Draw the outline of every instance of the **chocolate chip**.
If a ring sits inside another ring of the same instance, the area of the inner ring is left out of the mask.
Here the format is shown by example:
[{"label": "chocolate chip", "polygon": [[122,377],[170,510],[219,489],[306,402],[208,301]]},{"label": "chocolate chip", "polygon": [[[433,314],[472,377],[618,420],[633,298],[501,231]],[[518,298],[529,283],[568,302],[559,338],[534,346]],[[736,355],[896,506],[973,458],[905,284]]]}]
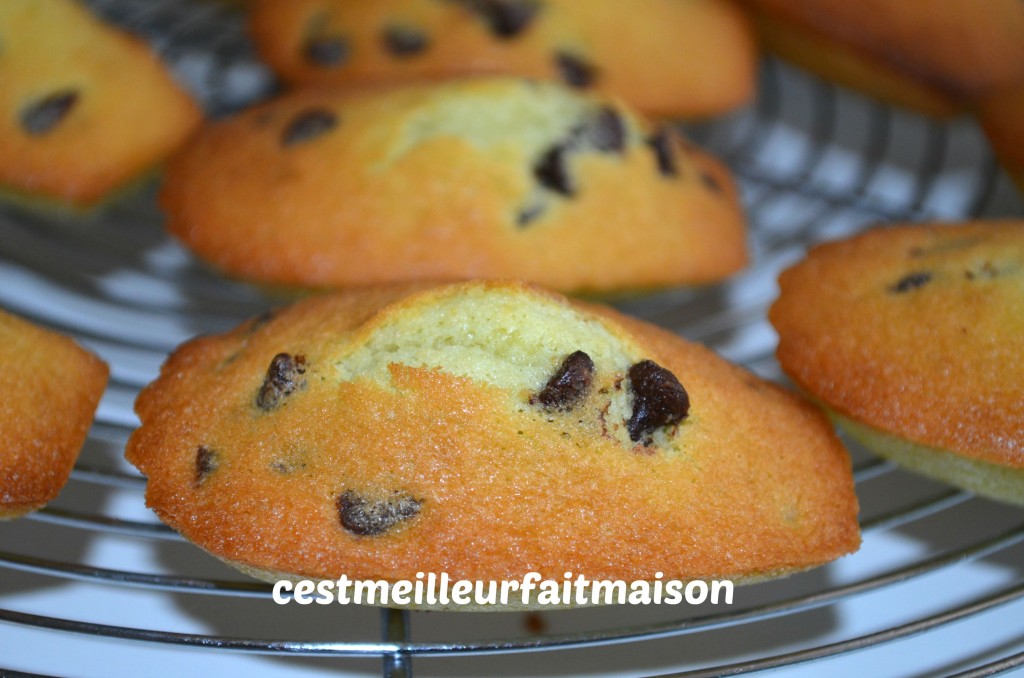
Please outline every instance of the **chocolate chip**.
[{"label": "chocolate chip", "polygon": [[523,32],[532,22],[540,8],[538,3],[525,0],[478,0],[467,4],[486,21],[491,32],[497,37],[505,39],[513,38]]},{"label": "chocolate chip", "polygon": [[337,125],[337,117],[335,113],[327,109],[315,108],[303,112],[296,116],[282,133],[281,144],[286,147],[305,142],[327,133]]},{"label": "chocolate chip", "polygon": [[536,179],[545,187],[564,196],[571,197],[575,192],[568,170],[568,148],[563,145],[556,145],[543,154],[534,167],[533,172]]},{"label": "chocolate chip", "polygon": [[584,143],[602,152],[610,152],[621,153],[625,150],[626,140],[626,129],[624,121],[617,111],[611,107],[603,107],[598,113],[586,121],[577,131],[578,138]]},{"label": "chocolate chip", "polygon": [[390,26],[382,32],[382,42],[386,50],[394,56],[401,58],[413,56],[422,52],[429,46],[428,36],[422,30],[406,26]]},{"label": "chocolate chip", "polygon": [[657,429],[679,423],[689,415],[689,399],[687,393],[674,374],[650,360],[644,360],[634,365],[629,369],[628,374],[634,396],[633,411],[627,425],[631,440],[635,442],[643,441],[645,445],[651,444],[651,436]]},{"label": "chocolate chip", "polygon": [[564,359],[542,390],[529,399],[531,404],[538,405],[550,410],[569,411],[585,399],[592,385],[596,367],[589,355],[582,351],[575,351]]},{"label": "chocolate chip", "polygon": [[328,67],[337,67],[343,64],[348,59],[350,52],[348,41],[340,36],[313,36],[306,41],[303,48],[303,53],[307,61],[319,66]]},{"label": "chocolate chip", "polygon": [[218,453],[205,446],[198,446],[195,461],[195,483],[197,486],[203,483],[207,477],[219,468],[219,457]]},{"label": "chocolate chip", "polygon": [[591,86],[596,78],[596,68],[582,58],[567,52],[560,52],[555,53],[555,65],[563,81],[570,86],[577,88],[585,88]]},{"label": "chocolate chip", "polygon": [[56,126],[62,122],[75,106],[79,98],[79,93],[75,90],[62,90],[54,93],[32,103],[22,110],[20,120],[22,128],[29,134],[35,136],[42,136],[52,131]]},{"label": "chocolate chip", "polygon": [[894,293],[904,293],[921,287],[928,283],[932,278],[931,272],[914,272],[903,277],[894,285],[890,286],[889,290]]},{"label": "chocolate chip", "polygon": [[672,132],[667,128],[663,128],[654,135],[647,139],[647,143],[654,153],[658,170],[662,176],[669,177],[674,177],[678,175],[678,170],[672,147]]},{"label": "chocolate chip", "polygon": [[338,497],[337,504],[341,525],[348,531],[361,536],[378,536],[388,531],[397,524],[418,514],[423,502],[407,494],[395,493],[390,499],[371,500],[352,490],[347,490]]},{"label": "chocolate chip", "polygon": [[256,398],[256,404],[262,411],[271,411],[280,405],[282,399],[287,397],[304,385],[305,381],[302,377],[306,370],[306,364],[304,356],[293,356],[287,353],[280,353],[274,357],[269,367],[265,378]]}]

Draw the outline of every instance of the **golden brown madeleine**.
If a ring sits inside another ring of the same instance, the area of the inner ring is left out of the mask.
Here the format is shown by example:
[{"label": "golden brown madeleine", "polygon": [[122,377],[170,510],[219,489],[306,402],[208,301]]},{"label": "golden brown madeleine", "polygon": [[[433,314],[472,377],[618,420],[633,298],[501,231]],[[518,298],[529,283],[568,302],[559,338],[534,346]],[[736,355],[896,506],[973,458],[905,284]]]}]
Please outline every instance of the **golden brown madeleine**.
[{"label": "golden brown madeleine", "polygon": [[1024,82],[1019,87],[996,93],[980,101],[978,105],[978,115],[997,155],[1008,173],[1022,191],[1024,191]]},{"label": "golden brown madeleine", "polygon": [[71,0],[3,0],[0,9],[0,186],[16,194],[40,197],[87,207],[157,164],[184,140],[200,121],[200,111],[143,42],[100,22],[78,3]]},{"label": "golden brown madeleine", "polygon": [[108,368],[103,362],[67,338],[0,311],[0,390],[4,395],[0,402],[0,520],[14,518],[40,508],[54,498],[66,483],[87,433],[108,378]]},{"label": "golden brown madeleine", "polygon": [[727,0],[586,0],[339,0],[261,0],[251,10],[251,31],[261,54],[289,83],[358,85],[439,80],[468,75],[504,74],[554,80],[619,98],[649,115],[689,117],[721,113],[749,101],[754,92],[756,69],[756,46],[745,16]]},{"label": "golden brown madeleine", "polygon": [[515,277],[566,290],[606,291],[714,281],[728,276],[746,263],[745,225],[731,175],[714,159],[693,147],[670,128],[654,128],[613,100],[583,96],[558,84],[501,78],[348,93],[331,90],[299,91],[204,129],[169,164],[161,201],[168,214],[168,228],[199,255],[234,276],[259,282],[308,287],[343,286],[408,280]]},{"label": "golden brown madeleine", "polygon": [[778,54],[825,77],[862,90],[874,96],[936,116],[948,115],[963,109],[965,103],[1013,83],[1024,83],[1024,4],[1017,0],[868,0],[853,2],[840,0],[741,0],[753,13],[759,31],[767,47]]},{"label": "golden brown madeleine", "polygon": [[473,282],[436,286],[364,288],[308,300],[225,335],[196,339],[177,350],[135,404],[142,423],[129,442],[126,457],[148,477],[147,502],[163,520],[194,543],[254,576],[401,580],[422,572],[446,573],[454,579],[516,579],[531,571],[561,579],[566,570],[593,579],[629,580],[731,578],[743,582],[785,574],[825,563],[858,548],[859,536],[849,459],[827,422],[813,407],[672,334],[598,306],[577,303],[517,282]]},{"label": "golden brown madeleine", "polygon": [[781,293],[769,316],[779,334],[778,358],[783,368],[800,387],[843,419],[853,421],[853,432],[883,454],[945,480],[1006,500],[1024,504],[1024,221],[938,224],[880,228],[844,241],[818,246],[780,278]]}]

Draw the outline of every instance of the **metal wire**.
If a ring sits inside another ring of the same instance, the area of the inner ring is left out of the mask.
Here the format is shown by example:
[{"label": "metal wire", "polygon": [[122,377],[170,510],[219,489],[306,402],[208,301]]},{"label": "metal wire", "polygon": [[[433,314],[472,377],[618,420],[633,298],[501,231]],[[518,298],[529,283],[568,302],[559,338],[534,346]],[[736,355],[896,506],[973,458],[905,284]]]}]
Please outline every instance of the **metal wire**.
[{"label": "metal wire", "polygon": [[1024,597],[1024,583],[1008,590],[915,622],[893,627],[880,632],[806,650],[763,658],[755,661],[718,666],[713,669],[670,674],[679,678],[712,678],[716,676],[728,676],[794,665],[844,653],[857,651],[925,632]]},{"label": "metal wire", "polygon": [[[451,643],[407,643],[408,615],[394,610],[383,610],[386,643],[316,642],[247,639],[207,636],[114,626],[23,613],[0,609],[0,620],[57,630],[141,641],[258,653],[348,657],[366,655],[382,655],[386,666],[407,666],[410,655],[477,654],[579,647],[597,644],[637,642],[730,627],[811,610],[949,567],[999,552],[1024,541],[1023,524],[995,537],[864,580],[776,603],[738,612],[637,627],[533,638]],[[267,586],[242,584],[120,572],[0,554],[0,565],[62,577],[94,579],[110,583],[198,593],[256,596],[268,596]],[[881,633],[835,645],[836,652],[858,649],[897,638],[975,613],[1017,598],[1022,587],[1015,587],[1009,592],[940,616],[924,625],[909,624]],[[908,522],[921,515],[922,509],[916,505],[902,517]],[[795,655],[809,659],[824,656],[812,649]],[[941,510],[945,496],[929,504],[933,512]],[[775,667],[775,658],[764,664],[748,664],[762,669]],[[891,526],[898,520],[888,515],[883,522]],[[869,523],[864,530],[875,529]]]},{"label": "metal wire", "polygon": [[[763,71],[757,105],[727,120],[689,128],[693,135],[727,161],[741,181],[750,219],[755,266],[726,285],[619,302],[622,309],[701,341],[763,375],[780,376],[764,319],[776,270],[812,242],[859,229],[872,222],[975,216],[990,211],[1000,175],[987,152],[969,158],[958,211],[952,215],[942,192],[952,173],[964,174],[965,161],[955,150],[966,130],[960,125],[924,121],[859,98],[768,60]],[[0,304],[44,325],[76,336],[111,362],[114,377],[89,440],[96,452],[83,455],[73,474],[70,487],[129,495],[140,508],[145,479],[121,464],[120,452],[135,422],[130,406],[138,389],[150,379],[169,350],[195,333],[221,330],[280,302],[242,284],[226,281],[187,256],[164,236],[151,191],[144,191],[81,223],[9,207],[0,209]],[[342,658],[379,657],[385,677],[411,677],[414,658],[457,657],[623,646],[723,631],[744,635],[751,626],[770,620],[797,620],[811,611],[827,609],[1006,553],[1024,543],[1024,513],[1016,523],[995,533],[979,530],[965,540],[951,539],[910,560],[848,580],[818,586],[740,610],[567,632],[413,642],[415,617],[404,611],[380,610],[380,641],[255,638],[113,624],[0,608],[0,622],[98,638],[243,654]],[[253,57],[239,18],[217,3],[162,0],[92,0],[101,14],[149,38],[214,115],[230,112],[273,91],[277,85]],[[18,543],[3,541],[0,570],[24,572],[56,582],[84,582],[113,590],[130,589],[235,600],[269,598],[268,585],[184,573],[102,567],[60,557],[20,552]],[[1020,571],[1015,579],[968,601],[913,620],[834,641],[666,675],[691,676],[731,675],[787,666],[866,650],[936,629],[1024,598]],[[81,535],[114,535],[134,543],[188,548],[178,535],[160,523],[105,506],[80,507],[50,506],[26,520]],[[862,529],[867,539],[986,508],[968,493],[939,488],[923,496],[865,503]],[[891,463],[867,457],[856,464],[853,475],[863,497],[904,477]],[[989,676],[1024,665],[1024,652],[964,670],[959,676]],[[883,179],[896,166],[907,188],[894,200]],[[902,155],[903,131],[908,125],[922,137],[909,155]],[[852,111],[863,130],[855,135],[845,124]],[[0,669],[0,675],[28,675]]]},{"label": "metal wire", "polygon": [[1001,674],[1024,666],[1024,652],[1022,652],[988,664],[969,670],[950,675],[948,678],[984,678]]}]

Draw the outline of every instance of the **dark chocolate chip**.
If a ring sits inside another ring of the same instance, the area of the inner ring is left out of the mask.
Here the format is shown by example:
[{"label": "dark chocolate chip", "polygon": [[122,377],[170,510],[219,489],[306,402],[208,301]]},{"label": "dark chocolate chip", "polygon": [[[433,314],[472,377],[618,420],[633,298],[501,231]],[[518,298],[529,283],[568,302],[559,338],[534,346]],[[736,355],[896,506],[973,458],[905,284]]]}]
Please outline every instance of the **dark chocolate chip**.
[{"label": "dark chocolate chip", "polygon": [[597,72],[594,66],[577,55],[560,51],[555,54],[555,65],[563,81],[570,86],[577,88],[586,88],[592,85],[596,79]]},{"label": "dark chocolate chip", "polygon": [[395,57],[404,58],[413,56],[426,50],[430,42],[426,33],[418,29],[406,26],[389,26],[382,32],[382,42],[386,50]]},{"label": "dark chocolate chip", "polygon": [[589,355],[582,351],[575,351],[564,359],[554,374],[537,394],[530,399],[530,404],[539,405],[550,410],[569,411],[585,399],[592,385],[596,367]]},{"label": "dark chocolate chip", "polygon": [[62,90],[49,95],[30,104],[21,111],[20,121],[22,128],[29,134],[35,136],[41,136],[50,132],[66,118],[76,104],[79,98],[79,93],[75,90]]},{"label": "dark chocolate chip", "polygon": [[378,536],[388,531],[397,524],[418,514],[423,502],[407,494],[395,493],[390,499],[371,500],[352,490],[347,490],[338,497],[337,504],[341,525],[348,531],[361,536]]},{"label": "dark chocolate chip", "polygon": [[293,356],[287,353],[280,353],[274,357],[269,367],[265,378],[256,398],[256,404],[262,411],[271,411],[280,405],[282,399],[286,398],[305,384],[305,380],[302,376],[306,370],[306,364],[304,356]]},{"label": "dark chocolate chip", "polygon": [[689,415],[689,399],[686,391],[674,374],[650,360],[644,360],[632,366],[628,373],[634,397],[633,411],[627,425],[631,440],[649,445],[651,441],[651,436],[657,429],[679,423]]},{"label": "dark chocolate chip", "polygon": [[[554,145],[545,152],[533,167],[533,174],[542,186],[563,196],[572,197],[577,192],[569,172],[569,159],[572,153],[587,149],[595,149],[599,151],[620,153],[624,151],[626,143],[626,124],[617,111],[610,107],[604,107],[572,129],[566,140]],[[519,217],[520,226],[528,222],[536,214],[524,212]]]},{"label": "dark chocolate chip", "polygon": [[338,67],[346,62],[350,53],[350,48],[346,39],[340,36],[320,35],[311,37],[304,43],[303,52],[306,60],[319,66],[328,67]]},{"label": "dark chocolate chip", "polygon": [[671,131],[667,128],[663,128],[655,134],[647,139],[647,143],[654,153],[657,164],[658,171],[665,177],[674,177],[678,175],[678,170],[672,147],[673,136]]},{"label": "dark chocolate chip", "polygon": [[928,283],[932,278],[932,273],[926,272],[915,272],[907,275],[902,278],[895,284],[890,286],[889,290],[894,293],[904,293],[921,287]]},{"label": "dark chocolate chip", "polygon": [[577,131],[578,138],[584,143],[602,152],[610,152],[621,153],[625,150],[626,140],[626,129],[624,121],[617,111],[611,107],[603,107],[598,113],[584,123]]},{"label": "dark chocolate chip", "polygon": [[219,468],[219,457],[218,453],[205,446],[198,446],[195,461],[195,483],[197,486],[203,483],[207,477]]},{"label": "dark chocolate chip", "polygon": [[533,169],[534,176],[543,186],[562,195],[569,197],[573,196],[575,192],[569,173],[568,162],[568,148],[563,145],[556,145],[543,154]]},{"label": "dark chocolate chip", "polygon": [[526,0],[478,0],[468,3],[470,7],[486,21],[491,32],[497,37],[505,39],[510,39],[520,34],[527,29],[537,14],[540,8],[539,3]]},{"label": "dark chocolate chip", "polygon": [[303,112],[295,117],[282,133],[281,144],[286,147],[305,142],[327,133],[337,125],[337,116],[332,110],[315,108]]}]

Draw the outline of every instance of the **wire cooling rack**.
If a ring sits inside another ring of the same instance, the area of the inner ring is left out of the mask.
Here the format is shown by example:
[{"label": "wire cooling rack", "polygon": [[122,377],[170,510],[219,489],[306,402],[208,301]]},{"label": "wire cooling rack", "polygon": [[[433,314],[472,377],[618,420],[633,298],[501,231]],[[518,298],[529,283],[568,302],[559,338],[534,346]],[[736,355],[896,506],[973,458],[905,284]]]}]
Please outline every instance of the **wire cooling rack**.
[{"label": "wire cooling rack", "polygon": [[[852,446],[865,543],[860,552],[823,568],[778,582],[737,589],[734,606],[606,608],[542,613],[407,613],[363,607],[275,606],[265,585],[242,579],[156,521],[143,505],[144,480],[122,460],[123,445],[136,423],[131,402],[174,346],[198,333],[221,331],[280,302],[207,270],[164,234],[151,187],[89,217],[71,219],[0,207],[0,305],[74,337],[111,363],[113,377],[70,483],[57,501],[32,517],[0,525],[0,674],[171,676],[243,671],[252,676],[399,676],[418,675],[603,676],[736,674],[778,667],[784,675],[987,676],[1024,667],[1024,513],[906,473]],[[750,218],[754,265],[728,284],[695,290],[677,290],[616,302],[622,309],[704,343],[769,379],[783,380],[772,355],[776,338],[764,319],[778,272],[815,242],[851,234],[874,222],[1023,215],[1024,208],[992,160],[982,135],[970,121],[939,123],[887,108],[770,61],[763,68],[757,103],[727,118],[689,129],[693,137],[726,160],[740,179]],[[271,93],[274,83],[252,56],[239,18],[216,1],[93,0],[96,10],[148,38],[216,116]]]}]

